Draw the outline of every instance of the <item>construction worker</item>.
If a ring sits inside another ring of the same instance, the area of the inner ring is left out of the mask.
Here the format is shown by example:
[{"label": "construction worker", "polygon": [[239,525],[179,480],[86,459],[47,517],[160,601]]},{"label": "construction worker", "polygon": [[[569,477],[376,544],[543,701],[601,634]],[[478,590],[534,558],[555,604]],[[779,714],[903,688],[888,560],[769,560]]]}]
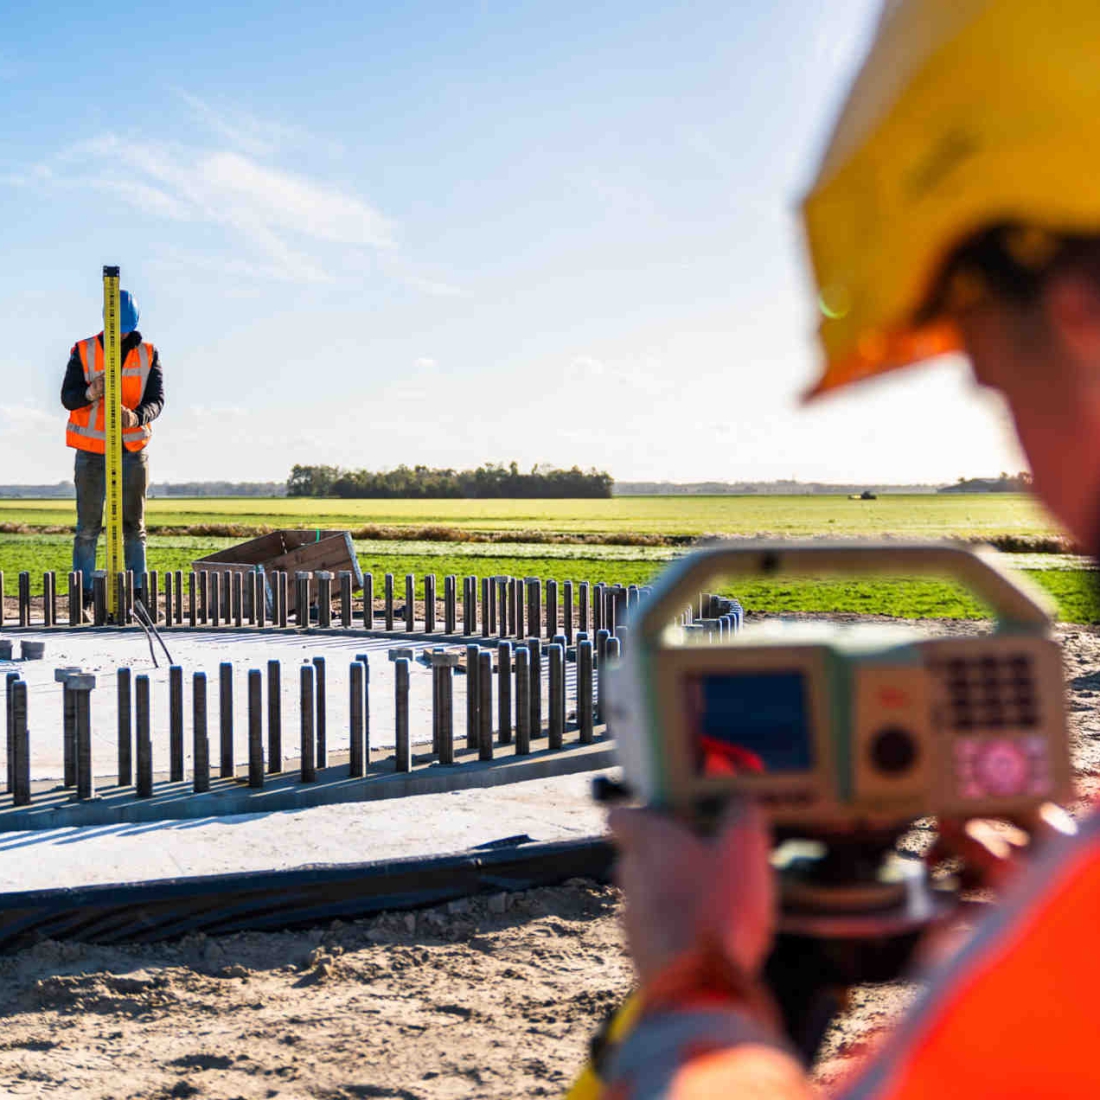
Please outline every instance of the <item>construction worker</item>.
[{"label": "construction worker", "polygon": [[[1100,189],[1100,5],[1088,0],[1042,5],[1032,0],[894,0],[887,5],[803,210],[820,300],[825,367],[811,397],[953,349],[967,353],[977,381],[1004,394],[1031,466],[1037,495],[1081,545],[1100,552]],[[574,1095],[602,1095],[620,1100],[692,1099],[722,1096],[788,1100],[812,1095],[808,1079],[783,1034],[759,975],[775,930],[775,902],[766,826],[753,806],[739,806],[718,839],[704,840],[679,823],[649,811],[619,809],[610,817],[625,897],[627,936],[640,983],[631,1018]],[[1041,845],[1021,867],[1003,841],[985,839],[978,823],[940,825],[971,865],[1002,882],[1019,866],[998,907],[953,958],[930,975],[926,994],[840,1095],[879,1100],[961,1096],[969,1100],[1100,1096],[1096,1011],[1100,958],[1093,942],[1100,917],[1100,817],[1081,822],[1079,834]]]},{"label": "construction worker", "polygon": [[[67,445],[75,449],[74,481],[76,490],[77,522],[73,552],[73,570],[82,572],[84,610],[86,617],[92,598],[97,544],[102,524],[105,490],[104,342],[103,332],[75,343],[72,348],[61,392],[62,405],[70,411],[66,436]],[[140,312],[132,295],[123,289],[120,294],[123,527],[125,567],[133,573],[139,588],[146,568],[145,498],[148,485],[147,444],[151,434],[151,422],[160,414],[164,403],[163,378],[156,347],[144,341],[137,327]],[[137,589],[134,596],[144,599],[144,593]]]}]

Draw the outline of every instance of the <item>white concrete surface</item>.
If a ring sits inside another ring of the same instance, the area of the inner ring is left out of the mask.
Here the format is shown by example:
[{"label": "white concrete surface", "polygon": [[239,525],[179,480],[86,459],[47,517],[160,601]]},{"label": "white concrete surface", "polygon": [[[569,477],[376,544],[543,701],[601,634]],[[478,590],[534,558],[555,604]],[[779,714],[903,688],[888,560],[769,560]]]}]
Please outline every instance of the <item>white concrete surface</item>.
[{"label": "white concrete surface", "polygon": [[[219,748],[219,664],[233,662],[234,758],[240,766],[247,762],[248,701],[247,678],[249,669],[261,670],[264,680],[264,740],[267,745],[267,661],[281,661],[282,741],[284,762],[299,754],[299,670],[302,663],[323,655],[326,664],[327,748],[346,751],[349,743],[348,667],[358,653],[369,653],[371,748],[394,746],[394,667],[387,656],[389,648],[411,647],[418,653],[443,643],[417,634],[409,638],[342,637],[337,634],[314,634],[161,630],[173,660],[184,669],[184,738],[186,774],[191,775],[191,718],[192,674],[201,671],[207,675],[208,732],[212,762],[216,770]],[[92,753],[94,774],[101,779],[117,775],[117,668],[125,666],[150,677],[154,770],[167,771],[169,730],[168,661],[158,647],[159,670],[153,666],[146,637],[139,631],[58,631],[12,633],[16,656],[22,639],[46,642],[45,657],[39,661],[0,661],[0,683],[8,672],[16,670],[27,683],[32,780],[60,779],[63,773],[62,740],[62,686],[54,681],[54,669],[71,665],[98,676],[92,698]],[[431,669],[413,660],[410,677],[410,731],[413,744],[431,741]],[[455,674],[453,695],[455,739],[465,736],[466,676]],[[575,710],[575,666],[567,662],[567,711]],[[543,716],[547,714],[546,657],[543,661]]]},{"label": "white concrete surface", "polygon": [[0,892],[146,881],[200,875],[293,868],[316,864],[340,864],[461,852],[503,838],[527,833],[536,843],[587,837],[603,833],[605,812],[589,798],[593,772],[491,788],[402,798],[385,802],[332,805],[305,810],[197,820],[7,833],[0,836]]}]

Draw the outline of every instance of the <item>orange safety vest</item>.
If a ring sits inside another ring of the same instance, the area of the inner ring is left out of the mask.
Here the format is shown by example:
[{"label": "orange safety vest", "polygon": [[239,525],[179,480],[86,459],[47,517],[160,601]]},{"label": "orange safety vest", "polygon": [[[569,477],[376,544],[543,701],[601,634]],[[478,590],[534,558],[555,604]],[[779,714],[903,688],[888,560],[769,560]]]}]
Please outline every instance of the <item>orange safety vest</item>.
[{"label": "orange safety vest", "polygon": [[[105,416],[104,403],[98,399],[90,405],[70,411],[65,443],[70,447],[100,454],[105,454]],[[155,348],[151,343],[142,342],[125,356],[121,371],[121,400],[124,407],[136,409],[142,400],[155,354]],[[104,371],[104,348],[97,335],[75,344],[83,367],[86,385]],[[122,429],[124,449],[135,452],[145,447],[152,433],[150,425],[139,425]]]}]

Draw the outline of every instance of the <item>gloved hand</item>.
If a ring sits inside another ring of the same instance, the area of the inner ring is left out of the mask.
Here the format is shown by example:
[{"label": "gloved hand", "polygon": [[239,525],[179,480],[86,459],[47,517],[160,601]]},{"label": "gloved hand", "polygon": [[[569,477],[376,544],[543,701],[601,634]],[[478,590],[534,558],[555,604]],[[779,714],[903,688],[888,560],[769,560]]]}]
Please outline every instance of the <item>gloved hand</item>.
[{"label": "gloved hand", "polygon": [[124,407],[121,410],[121,420],[123,428],[127,428],[137,426],[138,420],[136,413],[131,409]]},{"label": "gloved hand", "polygon": [[102,399],[105,388],[105,375],[101,373],[94,377],[91,383],[86,387],[85,396],[90,403]]},{"label": "gloved hand", "polygon": [[614,809],[609,816],[609,828],[620,853],[615,875],[626,896],[625,927],[636,970],[643,986],[677,958],[708,940],[718,943],[747,978],[757,978],[772,945],[776,922],[776,889],[770,861],[770,833],[761,811],[750,803],[732,805],[723,828],[715,838],[702,837],[669,816],[650,810]]}]

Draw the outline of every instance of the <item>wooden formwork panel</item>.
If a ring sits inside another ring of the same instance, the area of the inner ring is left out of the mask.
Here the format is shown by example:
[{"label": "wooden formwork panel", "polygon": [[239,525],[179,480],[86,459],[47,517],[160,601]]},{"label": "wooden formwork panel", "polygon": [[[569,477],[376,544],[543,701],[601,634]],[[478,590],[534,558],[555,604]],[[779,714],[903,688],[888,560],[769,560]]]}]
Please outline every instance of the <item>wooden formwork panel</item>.
[{"label": "wooden formwork panel", "polygon": [[[273,573],[281,571],[288,573],[288,611],[296,608],[294,577],[295,572],[332,572],[336,578],[340,572],[351,572],[353,589],[362,589],[363,577],[349,531],[279,530],[205,556],[192,562],[194,572],[208,571],[250,573],[263,569],[270,599],[270,578]],[[334,582],[333,592],[338,594],[339,586]]]}]

